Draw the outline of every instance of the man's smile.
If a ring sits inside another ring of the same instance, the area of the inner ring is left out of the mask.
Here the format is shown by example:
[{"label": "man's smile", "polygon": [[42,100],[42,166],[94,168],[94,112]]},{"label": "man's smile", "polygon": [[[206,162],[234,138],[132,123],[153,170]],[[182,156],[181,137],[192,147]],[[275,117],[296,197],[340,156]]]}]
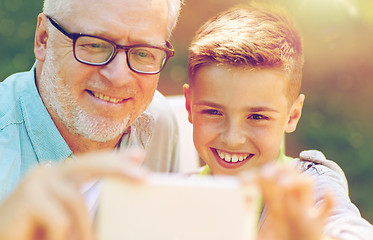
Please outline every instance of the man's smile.
[{"label": "man's smile", "polygon": [[91,95],[99,99],[103,100],[107,102],[114,103],[119,103],[124,101],[126,99],[124,98],[118,98],[105,95],[101,93],[88,90],[87,90]]}]

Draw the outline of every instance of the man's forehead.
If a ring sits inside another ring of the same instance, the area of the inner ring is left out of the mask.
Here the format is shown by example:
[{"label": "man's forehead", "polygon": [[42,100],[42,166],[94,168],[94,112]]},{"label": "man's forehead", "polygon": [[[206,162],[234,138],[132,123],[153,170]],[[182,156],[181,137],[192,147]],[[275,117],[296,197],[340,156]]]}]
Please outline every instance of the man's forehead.
[{"label": "man's forehead", "polygon": [[[94,13],[89,11],[95,9],[100,12],[106,9],[123,9],[130,10],[139,9],[168,10],[168,0],[109,0],[111,1],[105,0],[66,0],[68,1],[72,1],[72,7],[76,10],[82,10],[85,12]],[[97,17],[96,15],[91,17]],[[142,16],[137,16],[140,17]]]},{"label": "man's forehead", "polygon": [[[124,44],[128,42],[139,43],[146,43],[154,45],[163,45],[166,39],[168,18],[168,8],[166,0],[113,0],[109,1],[103,0],[83,0],[79,1],[73,0],[75,3],[72,10],[72,16],[64,20],[71,27],[70,31],[99,36],[115,41],[120,40],[119,44]],[[138,38],[124,39],[128,36],[137,34],[142,36]],[[156,36],[158,34],[163,36]]]}]

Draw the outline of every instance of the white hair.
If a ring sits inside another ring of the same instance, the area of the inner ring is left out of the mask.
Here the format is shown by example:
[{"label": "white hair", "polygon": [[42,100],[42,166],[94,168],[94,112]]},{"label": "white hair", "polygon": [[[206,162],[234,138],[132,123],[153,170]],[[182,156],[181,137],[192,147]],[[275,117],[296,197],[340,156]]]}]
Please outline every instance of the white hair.
[{"label": "white hair", "polygon": [[168,24],[169,36],[170,36],[173,30],[176,25],[178,18],[180,14],[181,6],[183,4],[183,0],[167,0],[169,8],[169,26]]},{"label": "white hair", "polygon": [[[43,11],[43,13],[54,18],[58,19],[62,19],[70,15],[73,5],[74,0],[44,0]],[[168,5],[169,14],[168,31],[169,32],[168,36],[170,36],[173,30],[176,25],[180,12],[181,8],[182,3],[183,5],[183,0],[166,0]]]},{"label": "white hair", "polygon": [[72,10],[73,2],[75,0],[44,0],[43,11],[43,13],[54,18],[58,19],[62,19],[70,14],[71,10]]}]

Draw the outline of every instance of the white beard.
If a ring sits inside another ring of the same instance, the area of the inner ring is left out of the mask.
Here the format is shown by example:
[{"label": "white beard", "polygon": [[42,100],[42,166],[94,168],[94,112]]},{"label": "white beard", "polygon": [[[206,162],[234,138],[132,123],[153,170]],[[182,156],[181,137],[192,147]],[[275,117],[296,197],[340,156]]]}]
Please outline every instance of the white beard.
[{"label": "white beard", "polygon": [[99,142],[107,142],[117,137],[123,133],[129,125],[130,115],[126,116],[122,121],[106,118],[88,113],[74,98],[68,89],[66,81],[58,75],[58,71],[55,65],[55,55],[52,49],[50,48],[47,53],[41,75],[39,91],[48,110],[56,113],[59,119],[71,133],[80,135],[91,140]]}]

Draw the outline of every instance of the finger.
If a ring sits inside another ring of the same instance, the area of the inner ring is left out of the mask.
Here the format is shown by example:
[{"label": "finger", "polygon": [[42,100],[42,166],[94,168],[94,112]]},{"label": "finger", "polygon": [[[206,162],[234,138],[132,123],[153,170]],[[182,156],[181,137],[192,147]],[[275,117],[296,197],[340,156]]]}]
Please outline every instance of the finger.
[{"label": "finger", "polygon": [[277,217],[286,218],[286,211],[298,211],[298,205],[305,209],[311,208],[313,205],[312,181],[308,178],[300,175],[294,170],[290,168],[277,165],[273,165],[271,166],[266,166],[260,174],[258,179],[268,211],[273,217]]},{"label": "finger", "polygon": [[313,182],[311,178],[297,174],[294,176],[288,177],[286,186],[282,186],[284,190],[285,192],[286,190],[286,196],[293,198],[293,201],[299,205],[301,205],[306,208],[308,208],[312,207],[314,203],[313,194]]},{"label": "finger", "polygon": [[130,161],[132,164],[136,165],[141,166],[145,160],[145,152],[142,148],[136,147],[132,147],[128,149],[127,148],[124,152],[122,149],[121,153],[124,158],[124,160]]},{"label": "finger", "polygon": [[58,181],[52,181],[51,183],[52,193],[54,198],[57,199],[63,209],[67,214],[70,220],[70,224],[69,228],[71,229],[70,236],[74,239],[89,240],[93,239],[92,230],[91,220],[89,216],[87,208],[83,197],[79,189],[69,181],[60,180]]},{"label": "finger", "polygon": [[30,226],[30,234],[33,234],[41,236],[45,236],[46,239],[55,239],[57,240],[68,239],[68,233],[70,232],[71,220],[67,213],[60,203],[58,199],[55,198],[50,187],[50,182],[51,178],[45,178],[46,174],[42,171],[35,171],[42,176],[38,179],[45,179],[45,182],[39,181],[37,185],[31,185],[27,186],[29,191],[32,190],[32,194],[30,191],[27,194],[27,203],[24,209],[26,217],[24,222]]},{"label": "finger", "polygon": [[116,177],[136,182],[137,181],[143,181],[148,174],[148,170],[142,167],[140,168],[129,160],[124,162],[123,159],[129,159],[128,152],[120,152],[115,154],[106,152],[98,152],[98,153],[82,155],[78,157],[76,161],[67,163],[61,166],[61,170],[66,176],[66,178],[71,179],[75,182],[80,185],[85,182],[96,178],[105,177]]},{"label": "finger", "polygon": [[324,221],[325,222],[327,218],[331,215],[332,209],[334,208],[335,204],[335,200],[333,195],[327,192],[325,192],[322,197],[322,201],[318,209],[317,210],[317,214],[320,221]]},{"label": "finger", "polygon": [[282,191],[291,193],[292,197],[297,197],[299,201],[306,202],[306,200],[309,204],[313,204],[312,199],[313,191],[313,184],[312,179],[306,176],[301,175],[293,169],[286,166],[280,165],[273,165],[271,166],[266,166],[263,170],[260,176],[264,184],[267,184],[274,188],[274,187],[278,188]]},{"label": "finger", "polygon": [[284,196],[283,197],[283,192],[281,190],[278,185],[279,179],[279,174],[280,168],[276,165],[266,165],[268,166],[264,166],[258,173],[257,176],[257,180],[262,192],[263,198],[267,207],[273,213],[277,212],[281,207],[281,203]]},{"label": "finger", "polygon": [[77,186],[61,175],[57,168],[50,168],[48,169],[39,167],[33,170],[23,183],[21,190],[27,199],[27,204],[24,208],[25,216],[24,221],[30,228],[30,234],[35,236],[35,239],[80,239],[84,240],[92,239],[91,223],[82,197]]},{"label": "finger", "polygon": [[254,184],[258,184],[258,176],[256,171],[252,171],[252,170],[250,171],[246,171],[239,173],[238,177],[242,185],[245,186],[247,185],[250,186]]}]

